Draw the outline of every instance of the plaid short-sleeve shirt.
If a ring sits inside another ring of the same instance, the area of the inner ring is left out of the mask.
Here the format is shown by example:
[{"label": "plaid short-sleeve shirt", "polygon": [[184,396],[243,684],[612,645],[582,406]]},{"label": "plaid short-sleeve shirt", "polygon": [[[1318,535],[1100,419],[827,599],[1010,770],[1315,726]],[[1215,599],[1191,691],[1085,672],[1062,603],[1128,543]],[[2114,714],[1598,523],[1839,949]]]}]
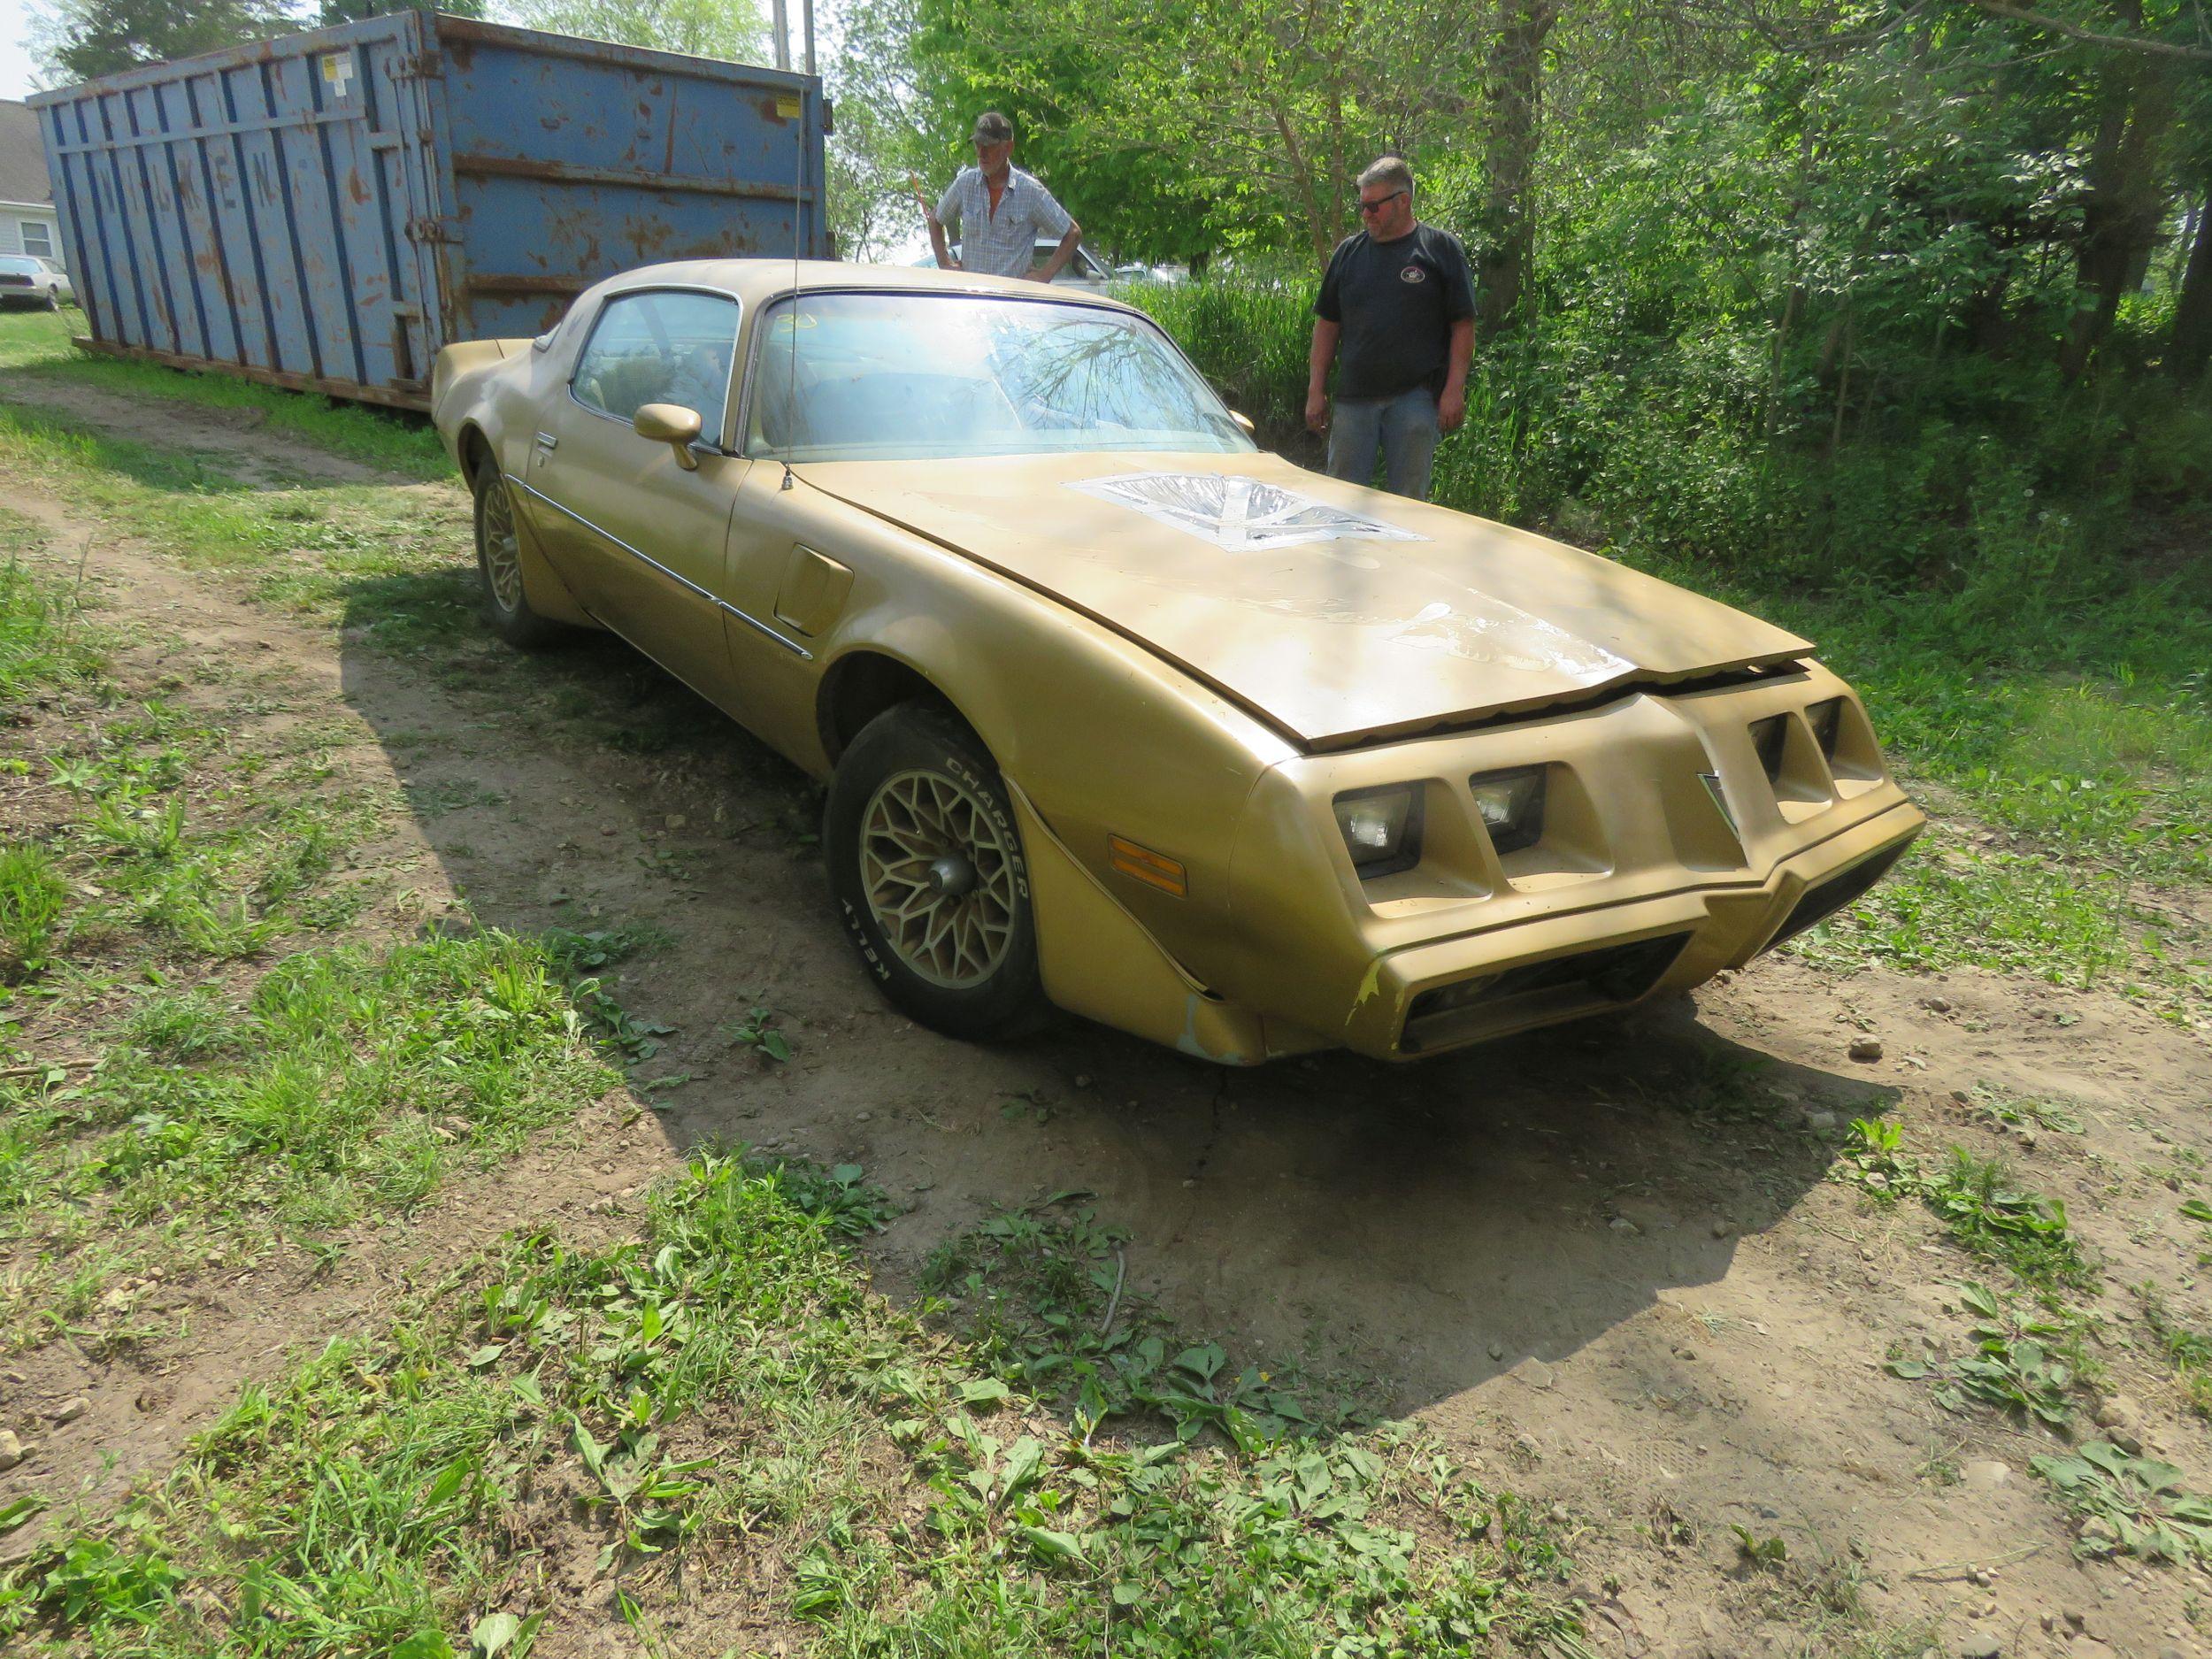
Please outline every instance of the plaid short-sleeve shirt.
[{"label": "plaid short-sleeve shirt", "polygon": [[967,271],[1009,276],[1025,276],[1036,264],[1034,244],[1041,235],[1056,242],[1074,221],[1035,176],[1012,166],[995,215],[991,211],[988,186],[979,168],[964,167],[943,193],[937,211],[949,236],[960,242],[960,265]]}]

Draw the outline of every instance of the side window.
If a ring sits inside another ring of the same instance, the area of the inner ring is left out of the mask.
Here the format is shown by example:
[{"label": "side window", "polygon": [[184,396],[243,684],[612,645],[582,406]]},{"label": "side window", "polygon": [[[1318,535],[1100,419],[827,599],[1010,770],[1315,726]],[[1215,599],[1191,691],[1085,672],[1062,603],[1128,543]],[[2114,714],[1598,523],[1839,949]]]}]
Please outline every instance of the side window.
[{"label": "side window", "polygon": [[588,407],[628,422],[644,403],[663,403],[696,410],[708,441],[718,442],[730,380],[740,309],[734,300],[718,296],[672,291],[649,291],[617,296],[604,306],[578,359],[572,383],[575,397]]}]

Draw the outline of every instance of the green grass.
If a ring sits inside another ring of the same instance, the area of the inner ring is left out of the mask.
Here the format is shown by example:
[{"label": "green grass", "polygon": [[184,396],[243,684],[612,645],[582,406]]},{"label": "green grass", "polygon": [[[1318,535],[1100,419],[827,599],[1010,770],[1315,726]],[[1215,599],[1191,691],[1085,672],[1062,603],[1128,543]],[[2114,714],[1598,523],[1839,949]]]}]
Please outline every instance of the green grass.
[{"label": "green grass", "polygon": [[450,478],[453,470],[426,419],[264,386],[221,373],[187,372],[79,351],[70,342],[87,326],[81,312],[17,313],[0,320],[0,369],[9,373],[8,402],[37,404],[42,386],[56,380],[94,386],[122,397],[184,402],[229,411],[253,411],[266,428],[296,436],[334,454],[416,479],[435,481]]},{"label": "green grass", "polygon": [[[1559,1542],[1526,1504],[1478,1484],[1402,1427],[1337,1438],[1287,1433],[1235,1448],[1213,1439],[1039,1437],[992,1373],[867,1293],[864,1271],[843,1249],[855,1187],[805,1169],[707,1156],[654,1194],[638,1240],[585,1254],[536,1235],[455,1279],[378,1336],[341,1339],[281,1385],[249,1388],[168,1481],[104,1525],[65,1531],[0,1579],[0,1630],[27,1652],[71,1647],[144,1655],[465,1652],[472,1632],[526,1642],[557,1601],[551,1551],[595,1547],[618,1612],[645,1640],[681,1617],[687,1642],[803,1621],[823,1653],[1050,1655],[1105,1650],[1135,1654],[1464,1651],[1488,1634],[1580,1653]],[[760,1565],[743,1580],[726,1565],[740,1552]]]},{"label": "green grass", "polygon": [[2184,1321],[2170,1310],[2158,1286],[2148,1282],[2135,1287],[2144,1322],[2156,1348],[2166,1356],[2190,1403],[2191,1409],[2200,1417],[2212,1418],[2212,1336]]},{"label": "green grass", "polygon": [[[12,782],[45,815],[40,833],[0,849],[0,1045],[16,1074],[0,1079],[0,1237],[11,1256],[0,1304],[0,1340],[20,1346],[64,1332],[102,1340],[128,1325],[149,1267],[258,1256],[282,1238],[305,1243],[365,1214],[414,1206],[455,1169],[510,1155],[530,1131],[565,1118],[614,1081],[594,1043],[636,1024],[580,970],[572,941],[531,942],[497,934],[327,943],[321,935],[354,926],[376,888],[335,879],[342,857],[404,810],[400,798],[361,792],[331,756],[356,733],[309,721],[287,727],[271,752],[257,748],[240,718],[285,712],[282,703],[250,689],[247,664],[219,664],[222,714],[121,680],[111,663],[138,620],[117,611],[89,623],[53,580],[14,563],[0,567],[0,711],[38,725],[35,755],[13,761]],[[109,480],[185,514],[226,511],[228,499]],[[639,941],[603,933],[596,957],[611,962]]]},{"label": "green grass", "polygon": [[1854,907],[1791,943],[1789,951],[1819,965],[1851,970],[1874,962],[1907,971],[1936,972],[1960,965],[1980,966],[2076,987],[2110,987],[2173,1010],[2201,1010],[2212,1002],[2212,937],[2187,918],[2137,895],[2127,872],[2078,857],[2072,861],[2031,853],[1990,852],[1967,846],[1956,830],[1938,822],[1889,877]]},{"label": "green grass", "polygon": [[253,486],[221,468],[215,460],[87,431],[67,419],[0,402],[0,462],[127,533],[152,541],[188,566],[220,572],[243,580],[257,598],[329,621],[340,620],[364,590],[378,589],[379,605],[353,620],[398,647],[458,635],[471,622],[465,567],[457,557],[467,549],[467,503],[459,491],[403,491],[374,483],[309,488]]},{"label": "green grass", "polygon": [[35,574],[21,564],[22,555],[44,543],[44,534],[32,521],[0,508],[0,719],[4,719],[38,690],[65,688],[96,683],[104,662],[103,645],[83,618],[81,596],[63,584]]},{"label": "green grass", "polygon": [[59,1084],[37,1078],[0,1087],[0,1121],[12,1133],[0,1150],[0,1233],[19,1247],[4,1316],[18,1343],[50,1333],[53,1286],[71,1276],[87,1243],[161,1245],[171,1261],[195,1252],[259,1253],[277,1238],[310,1239],[373,1210],[405,1210],[424,1200],[454,1169],[512,1154],[530,1130],[566,1119],[618,1080],[594,1050],[547,949],[504,934],[406,942],[381,953],[347,948],[302,952],[272,968],[235,1010],[209,989],[147,992],[106,1044],[97,1071]]},{"label": "green grass", "polygon": [[193,958],[227,960],[257,957],[287,934],[343,924],[355,895],[320,888],[342,851],[372,833],[384,817],[381,803],[339,790],[280,788],[258,777],[264,759],[250,752],[235,756],[228,780],[210,778],[207,770],[227,741],[225,733],[160,698],[148,698],[134,714],[111,717],[82,742],[49,753],[51,780],[76,800],[82,816],[61,837],[77,864],[97,879],[100,901],[83,909],[85,927],[134,930]]},{"label": "green grass", "polygon": [[85,1188],[111,1194],[115,1213],[133,1221],[163,1216],[192,1199],[254,1205],[308,1227],[332,1227],[370,1206],[402,1209],[421,1199],[457,1157],[515,1147],[527,1130],[572,1111],[614,1080],[580,1038],[579,1022],[544,949],[495,932],[478,937],[421,939],[377,956],[351,949],[300,953],[265,975],[241,1014],[226,1019],[202,995],[149,995],[132,1014],[130,1041],[111,1048],[96,1079],[71,1094],[72,1115],[81,1127],[70,1171]]},{"label": "green grass", "polygon": [[29,844],[0,848],[0,985],[19,983],[39,972],[50,959],[50,952],[68,903],[68,888],[52,856],[45,849]]}]

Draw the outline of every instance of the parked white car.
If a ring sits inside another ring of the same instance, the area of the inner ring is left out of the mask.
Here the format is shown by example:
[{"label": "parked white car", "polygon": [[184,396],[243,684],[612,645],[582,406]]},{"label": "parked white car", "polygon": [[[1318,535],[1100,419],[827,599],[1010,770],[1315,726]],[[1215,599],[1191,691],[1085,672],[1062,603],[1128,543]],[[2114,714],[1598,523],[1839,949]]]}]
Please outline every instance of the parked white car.
[{"label": "parked white car", "polygon": [[61,304],[76,303],[73,286],[67,272],[55,260],[35,255],[0,255],[0,303],[35,305],[50,311],[58,310]]}]

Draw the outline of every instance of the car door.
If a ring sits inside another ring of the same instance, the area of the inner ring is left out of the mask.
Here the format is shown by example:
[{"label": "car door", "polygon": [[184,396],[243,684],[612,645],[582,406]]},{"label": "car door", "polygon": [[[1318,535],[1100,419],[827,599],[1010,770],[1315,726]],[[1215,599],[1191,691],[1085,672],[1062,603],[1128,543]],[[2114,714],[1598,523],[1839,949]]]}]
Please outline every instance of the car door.
[{"label": "car door", "polygon": [[[735,493],[751,462],[726,451],[724,429],[740,310],[735,298],[719,292],[667,288],[618,293],[605,303],[578,356],[564,396],[554,397],[535,438],[529,470],[530,491],[550,507],[554,558],[592,614],[710,699],[726,703],[729,665],[721,599],[727,584],[728,527]],[[672,444],[640,436],[632,421],[646,403],[674,404],[699,413],[702,436],[681,457]]]}]

